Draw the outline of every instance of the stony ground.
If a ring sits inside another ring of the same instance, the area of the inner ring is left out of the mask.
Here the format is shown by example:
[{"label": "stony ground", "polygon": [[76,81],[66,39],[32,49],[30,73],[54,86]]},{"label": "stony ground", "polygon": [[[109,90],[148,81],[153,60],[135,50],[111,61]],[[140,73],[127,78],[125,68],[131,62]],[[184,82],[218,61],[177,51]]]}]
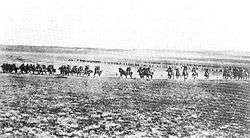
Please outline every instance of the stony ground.
[{"label": "stony ground", "polygon": [[59,137],[63,136],[74,137],[87,137],[91,136],[106,137],[116,136],[117,137],[169,137],[167,136],[186,137],[190,136],[197,137],[234,137],[247,137],[247,106],[250,87],[249,82],[243,81],[238,82],[232,81],[188,81],[188,82],[168,80],[152,80],[130,79],[108,78],[86,78],[82,77],[56,78],[52,76],[18,75],[14,75],[0,74],[0,137],[20,137],[24,136],[37,137]]}]

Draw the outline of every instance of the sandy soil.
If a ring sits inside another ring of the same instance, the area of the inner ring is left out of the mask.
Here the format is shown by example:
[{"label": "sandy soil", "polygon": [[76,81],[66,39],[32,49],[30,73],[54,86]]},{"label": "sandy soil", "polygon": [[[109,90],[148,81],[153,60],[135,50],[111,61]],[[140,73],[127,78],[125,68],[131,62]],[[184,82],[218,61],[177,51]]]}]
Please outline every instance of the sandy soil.
[{"label": "sandy soil", "polygon": [[[247,114],[250,86],[248,81],[235,81],[231,80],[227,81],[221,79],[222,73],[211,73],[211,80],[204,80],[202,71],[197,81],[189,80],[185,82],[182,80],[166,80],[167,76],[165,69],[159,68],[154,68],[155,75],[153,80],[138,79],[137,73],[134,74],[135,79],[118,78],[117,75],[119,67],[125,68],[127,66],[119,66],[103,64],[99,64],[104,71],[101,78],[71,76],[67,78],[54,78],[56,76],[23,74],[6,74],[0,73],[0,137],[87,137],[91,136],[102,137],[215,137],[248,137]],[[52,49],[43,47],[30,49],[30,47],[18,47],[7,50],[0,50],[0,64],[5,63],[14,63],[18,65],[22,63],[29,63],[54,64],[56,68],[63,64],[76,65],[80,66],[89,65],[92,70],[96,64],[85,63],[73,61],[68,61],[68,59],[118,59],[126,62],[125,58],[137,59],[133,62],[146,58],[158,61],[172,60],[190,62],[200,62],[208,64],[217,64],[222,65],[233,64],[250,68],[249,63],[249,53],[234,53],[224,54],[224,52],[198,52],[178,53],[155,51],[127,51],[113,50],[79,49],[56,48]],[[136,72],[137,68],[132,68],[132,72]],[[128,55],[134,55],[129,58]]]},{"label": "sandy soil", "polygon": [[171,80],[146,80],[136,79],[108,78],[104,77],[100,78],[75,77],[63,78],[55,78],[51,76],[27,75],[0,74],[0,130],[1,137],[24,136],[39,136],[43,137],[64,136],[74,136],[78,137],[83,136],[87,137],[90,136],[109,137],[113,136],[140,137],[163,137],[174,136],[183,137],[188,136],[199,137],[203,136],[222,137],[247,137],[247,107],[249,91],[250,90],[249,81],[204,81],[200,80],[187,82]]}]

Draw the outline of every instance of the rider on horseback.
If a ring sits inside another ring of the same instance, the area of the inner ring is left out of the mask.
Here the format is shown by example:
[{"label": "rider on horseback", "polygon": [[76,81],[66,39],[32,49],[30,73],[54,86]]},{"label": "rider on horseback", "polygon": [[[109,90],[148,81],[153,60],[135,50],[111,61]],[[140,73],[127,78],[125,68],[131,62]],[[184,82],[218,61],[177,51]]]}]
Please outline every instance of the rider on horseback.
[{"label": "rider on horseback", "polygon": [[207,69],[205,69],[205,71],[204,75],[206,79],[209,79],[209,70]]},{"label": "rider on horseback", "polygon": [[169,80],[170,79],[173,77],[173,71],[170,65],[167,70]]}]

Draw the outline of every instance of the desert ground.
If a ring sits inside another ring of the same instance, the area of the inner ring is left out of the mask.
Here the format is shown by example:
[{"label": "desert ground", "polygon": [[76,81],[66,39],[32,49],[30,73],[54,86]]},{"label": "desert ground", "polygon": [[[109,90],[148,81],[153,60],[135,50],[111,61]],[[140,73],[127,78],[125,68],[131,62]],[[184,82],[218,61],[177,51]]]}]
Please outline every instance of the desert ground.
[{"label": "desert ground", "polygon": [[242,66],[249,68],[250,59],[248,53],[226,52],[204,52],[186,52],[166,51],[165,53],[161,51],[138,51],[131,54],[131,51],[97,49],[78,49],[31,47],[20,46],[13,47],[3,46],[0,51],[0,63],[14,63],[19,65],[22,63],[32,63],[53,64],[58,68],[61,64],[78,65],[84,65],[88,64],[92,67],[99,64],[103,70],[102,77],[85,77],[69,76],[66,78],[58,78],[53,75],[13,74],[0,73],[0,137],[248,137],[248,113],[249,93],[250,89],[249,80],[225,80],[221,78],[221,73],[212,73],[210,80],[205,80],[202,75],[196,80],[188,79],[187,81],[179,80],[169,80],[164,68],[153,68],[156,73],[154,79],[140,79],[136,73],[136,67],[131,68],[135,74],[133,79],[121,78],[117,76],[118,71],[118,67],[127,67],[122,65],[112,65],[100,63],[83,63],[75,61],[68,61],[68,59],[87,59],[130,62],[143,63],[144,61],[153,60],[159,62],[184,62],[210,65],[215,64],[222,66],[227,65],[233,65]]}]

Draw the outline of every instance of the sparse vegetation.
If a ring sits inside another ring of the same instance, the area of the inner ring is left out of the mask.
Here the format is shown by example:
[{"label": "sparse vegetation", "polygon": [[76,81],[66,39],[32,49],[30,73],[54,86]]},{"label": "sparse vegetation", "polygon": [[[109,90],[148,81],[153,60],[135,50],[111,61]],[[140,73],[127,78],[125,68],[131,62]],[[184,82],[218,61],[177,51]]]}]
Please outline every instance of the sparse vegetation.
[{"label": "sparse vegetation", "polygon": [[218,136],[225,137],[229,136],[244,137],[247,131],[247,97],[249,90],[249,86],[248,82],[217,82],[213,81],[205,82],[182,82],[163,80],[132,80],[112,78],[103,78],[99,79],[87,78],[70,78],[66,79],[40,76],[24,75],[23,76],[1,74],[0,85],[1,115],[0,120],[1,136],[41,136],[45,137],[56,136],[102,136],[106,137],[117,136],[124,136],[139,137],[144,136],[149,137],[186,136]]}]

